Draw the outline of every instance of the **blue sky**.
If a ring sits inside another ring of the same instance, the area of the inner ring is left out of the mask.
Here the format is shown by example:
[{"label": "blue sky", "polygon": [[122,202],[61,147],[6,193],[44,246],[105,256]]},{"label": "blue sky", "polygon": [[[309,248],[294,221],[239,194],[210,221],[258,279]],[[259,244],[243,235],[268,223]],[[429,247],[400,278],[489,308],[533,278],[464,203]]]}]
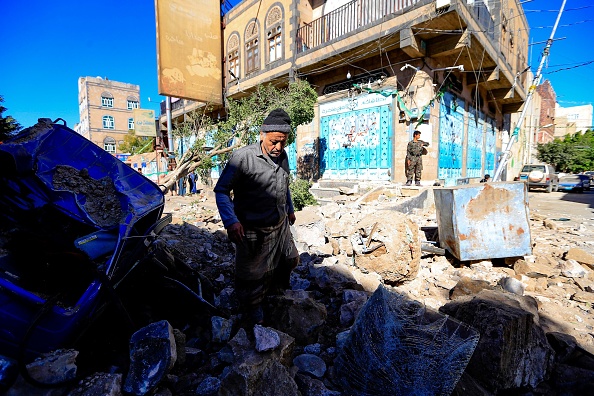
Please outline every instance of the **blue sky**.
[{"label": "blue sky", "polygon": [[[25,127],[33,125],[39,117],[63,118],[71,128],[79,121],[77,78],[85,76],[102,76],[112,80],[140,85],[142,107],[152,109],[159,114],[159,102],[165,98],[157,94],[156,43],[154,1],[106,0],[97,1],[47,0],[28,0],[24,1],[5,1],[2,7],[3,19],[0,25],[3,59],[0,63],[0,95],[4,96],[4,106],[8,108],[4,115],[11,115]],[[594,5],[590,0],[568,0],[555,36],[565,40],[554,41],[543,77],[552,81],[559,102],[563,107],[594,103]],[[531,29],[531,42],[547,41],[563,0],[534,0],[523,4]],[[531,66],[535,72],[545,43],[531,45]]]}]

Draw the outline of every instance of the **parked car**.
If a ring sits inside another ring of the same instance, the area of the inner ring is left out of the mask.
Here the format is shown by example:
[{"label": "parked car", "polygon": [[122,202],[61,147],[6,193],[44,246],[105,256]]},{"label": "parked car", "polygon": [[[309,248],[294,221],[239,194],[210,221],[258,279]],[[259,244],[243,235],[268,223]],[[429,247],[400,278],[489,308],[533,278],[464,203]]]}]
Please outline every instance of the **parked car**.
[{"label": "parked car", "polygon": [[544,188],[547,193],[558,190],[559,184],[559,178],[555,171],[554,167],[548,164],[524,164],[519,175],[519,180],[527,183],[528,189],[535,188]]},{"label": "parked car", "polygon": [[570,191],[576,191],[581,193],[586,190],[590,191],[591,187],[589,175],[568,175],[563,177],[559,181],[559,190]]},{"label": "parked car", "polygon": [[591,181],[594,181],[594,171],[585,171],[581,174],[588,175]]}]

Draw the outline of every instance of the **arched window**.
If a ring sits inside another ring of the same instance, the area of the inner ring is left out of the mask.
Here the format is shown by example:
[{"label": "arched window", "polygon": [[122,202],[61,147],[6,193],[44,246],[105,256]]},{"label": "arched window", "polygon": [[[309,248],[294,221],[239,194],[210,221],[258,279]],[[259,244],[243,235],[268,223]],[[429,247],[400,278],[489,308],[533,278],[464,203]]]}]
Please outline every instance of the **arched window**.
[{"label": "arched window", "polygon": [[239,79],[240,75],[239,54],[239,36],[237,33],[233,33],[229,38],[227,44],[227,53],[228,65],[227,69],[228,75],[228,81],[233,81]]},{"label": "arched window", "polygon": [[245,49],[246,61],[246,73],[250,73],[259,69],[260,65],[259,52],[259,29],[256,21],[252,21],[247,27],[244,35],[246,40],[245,44],[246,50]]},{"label": "arched window", "polygon": [[114,138],[110,137],[106,137],[103,142],[104,146],[104,150],[112,154],[115,154],[116,150],[116,141]]},{"label": "arched window", "polygon": [[114,101],[113,96],[111,93],[104,91],[101,95],[101,106],[103,107],[112,108],[114,104]]},{"label": "arched window", "polygon": [[270,63],[280,59],[282,59],[282,9],[278,6],[274,6],[268,13],[266,20],[266,30],[268,49],[267,61]]},{"label": "arched window", "polygon": [[106,129],[115,129],[115,125],[114,118],[115,117],[108,115],[102,117],[103,124],[103,128]]},{"label": "arched window", "polygon": [[127,109],[130,110],[136,109],[139,108],[139,102],[137,98],[132,96],[128,96],[127,99]]}]

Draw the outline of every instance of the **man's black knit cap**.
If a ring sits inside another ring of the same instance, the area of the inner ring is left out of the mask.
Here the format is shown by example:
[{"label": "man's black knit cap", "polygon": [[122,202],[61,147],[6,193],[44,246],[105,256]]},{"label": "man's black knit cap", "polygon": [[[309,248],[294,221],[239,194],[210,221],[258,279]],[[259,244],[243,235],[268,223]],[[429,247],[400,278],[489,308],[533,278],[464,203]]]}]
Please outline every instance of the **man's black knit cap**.
[{"label": "man's black knit cap", "polygon": [[278,108],[271,111],[264,121],[260,131],[265,132],[274,132],[291,133],[291,120],[289,116],[283,109]]}]

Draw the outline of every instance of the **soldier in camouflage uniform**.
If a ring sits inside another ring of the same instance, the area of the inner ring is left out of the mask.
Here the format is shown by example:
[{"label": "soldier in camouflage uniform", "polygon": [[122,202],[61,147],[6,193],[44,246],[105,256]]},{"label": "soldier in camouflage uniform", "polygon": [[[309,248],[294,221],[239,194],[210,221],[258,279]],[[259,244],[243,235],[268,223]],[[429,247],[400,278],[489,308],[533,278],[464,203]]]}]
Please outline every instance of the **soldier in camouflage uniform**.
[{"label": "soldier in camouflage uniform", "polygon": [[422,167],[422,157],[424,148],[430,144],[421,140],[420,139],[421,131],[414,131],[413,136],[413,140],[408,143],[405,164],[405,171],[407,180],[406,185],[412,185],[413,173],[415,178],[415,185],[420,186]]}]

